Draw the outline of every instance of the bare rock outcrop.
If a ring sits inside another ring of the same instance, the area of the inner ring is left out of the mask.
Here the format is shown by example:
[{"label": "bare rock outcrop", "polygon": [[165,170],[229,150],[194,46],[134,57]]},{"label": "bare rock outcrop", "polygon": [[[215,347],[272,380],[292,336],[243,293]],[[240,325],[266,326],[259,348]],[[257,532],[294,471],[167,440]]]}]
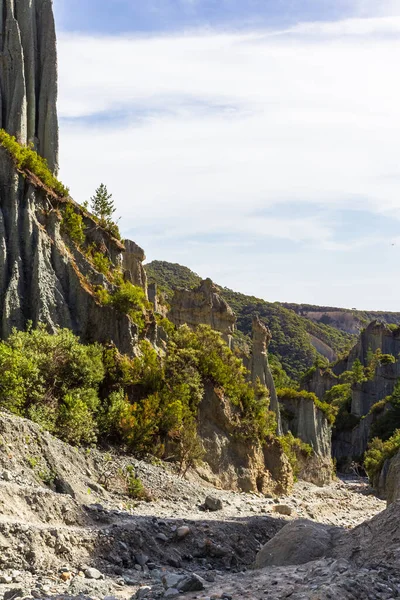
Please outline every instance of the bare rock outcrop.
[{"label": "bare rock outcrop", "polygon": [[209,279],[202,281],[199,287],[193,290],[176,290],[171,302],[171,308],[167,316],[177,327],[185,323],[190,327],[195,328],[200,324],[204,324],[209,326],[213,329],[222,333],[226,342],[230,345],[232,336],[235,330],[236,317],[233,311],[224,299],[220,296],[218,287]]},{"label": "bare rock outcrop", "polygon": [[290,430],[294,436],[299,438],[313,448],[314,452],[321,456],[328,457],[331,455],[331,428],[324,412],[316,406],[311,398],[295,397],[284,397],[280,399],[285,411],[283,422],[284,430]]},{"label": "bare rock outcrop", "polygon": [[237,426],[240,421],[239,410],[230,403],[219,390],[215,390],[212,384],[207,384],[204,397],[199,408],[199,434],[205,450],[204,460],[209,468],[201,474],[208,478],[211,482],[224,488],[248,492],[255,492],[281,494],[289,493],[293,485],[293,473],[287,458],[278,442],[274,440],[263,446],[258,443],[251,442],[238,436]]},{"label": "bare rock outcrop", "polygon": [[48,162],[50,168],[56,172],[58,164],[58,127],[56,106],[57,94],[57,60],[55,27],[51,0],[0,0],[0,126],[24,144],[33,143],[35,148]]},{"label": "bare rock outcrop", "polygon": [[123,268],[128,279],[134,285],[142,288],[146,295],[148,294],[147,287],[147,276],[143,264],[146,258],[144,250],[137,245],[134,241],[128,240],[124,240],[125,250],[123,254]]},{"label": "bare rock outcrop", "polygon": [[258,315],[254,315],[252,323],[252,349],[251,356],[249,361],[244,360],[246,366],[250,371],[253,384],[258,381],[268,389],[270,394],[270,409],[275,413],[277,420],[277,432],[280,436],[282,432],[281,418],[276,390],[268,360],[268,349],[272,336],[269,329],[260,319]]}]

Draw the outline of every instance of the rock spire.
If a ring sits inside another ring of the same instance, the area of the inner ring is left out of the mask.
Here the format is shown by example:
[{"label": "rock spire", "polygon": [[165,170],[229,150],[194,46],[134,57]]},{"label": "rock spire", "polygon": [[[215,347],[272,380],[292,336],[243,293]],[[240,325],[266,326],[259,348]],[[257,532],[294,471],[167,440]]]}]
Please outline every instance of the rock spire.
[{"label": "rock spire", "polygon": [[277,418],[278,434],[282,433],[281,421],[279,408],[279,404],[271,371],[269,366],[268,357],[268,347],[272,339],[272,335],[269,329],[260,319],[258,315],[254,315],[252,322],[252,338],[253,342],[251,364],[251,377],[254,384],[258,379],[261,384],[267,387],[270,393],[270,409],[275,412]]}]

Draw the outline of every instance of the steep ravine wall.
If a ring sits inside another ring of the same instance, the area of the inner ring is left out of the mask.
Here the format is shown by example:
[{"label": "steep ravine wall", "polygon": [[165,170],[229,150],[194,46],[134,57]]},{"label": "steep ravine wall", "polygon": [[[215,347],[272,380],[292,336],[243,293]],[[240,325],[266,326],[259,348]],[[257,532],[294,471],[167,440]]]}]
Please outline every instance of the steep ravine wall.
[{"label": "steep ravine wall", "polygon": [[56,172],[58,165],[58,128],[56,104],[57,98],[57,60],[55,27],[51,0],[0,0],[0,126],[24,144],[33,143],[36,149],[48,162],[50,168]]},{"label": "steep ravine wall", "polygon": [[[106,279],[92,267],[83,254],[76,250],[70,250],[64,242],[60,229],[61,218],[57,208],[57,201],[47,196],[46,192],[35,187],[21,175],[17,173],[8,154],[0,147],[0,332],[2,337],[8,337],[13,327],[24,330],[29,320],[35,325],[41,322],[53,329],[58,326],[69,328],[81,337],[83,341],[112,341],[122,352],[133,353],[138,337],[137,327],[128,316],[117,311],[111,307],[99,305],[84,282],[87,276],[95,283],[106,285]],[[109,257],[118,260],[122,251],[104,235],[103,243],[110,246]],[[93,235],[102,235],[96,224],[92,221]]]},{"label": "steep ravine wall", "polygon": [[400,351],[400,330],[394,330],[382,323],[374,321],[367,328],[361,332],[358,342],[352,349],[347,357],[336,364],[330,370],[316,369],[312,376],[304,385],[305,389],[315,393],[319,399],[323,399],[324,393],[341,382],[338,377],[343,373],[352,369],[354,362],[358,359],[363,365],[367,365],[368,355],[379,350],[384,354],[392,355],[397,361],[393,363],[377,365],[373,377],[361,383],[353,384],[351,394],[351,415],[359,419],[359,423],[350,429],[335,431],[333,438],[333,456],[340,463],[348,463],[354,460],[359,461],[362,457],[367,448],[370,437],[371,427],[377,417],[370,413],[372,407],[377,403],[393,393],[394,387],[400,376],[400,363],[398,359]]}]

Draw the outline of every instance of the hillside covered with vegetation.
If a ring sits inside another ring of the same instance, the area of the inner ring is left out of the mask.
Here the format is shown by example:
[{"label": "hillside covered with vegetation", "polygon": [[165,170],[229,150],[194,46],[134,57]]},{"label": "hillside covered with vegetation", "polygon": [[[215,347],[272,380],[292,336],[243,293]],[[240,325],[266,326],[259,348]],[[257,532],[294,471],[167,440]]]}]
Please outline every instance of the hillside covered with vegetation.
[{"label": "hillside covered with vegetation", "polygon": [[[273,303],[221,287],[221,294],[236,313],[238,330],[245,336],[251,336],[252,318],[257,311],[262,321],[269,326],[273,337],[270,347],[270,353],[278,359],[287,373],[291,378],[296,379],[313,364],[319,355],[312,344],[311,335],[330,347],[336,355],[344,354],[355,342],[356,337],[322,323],[317,323],[299,315],[295,311],[285,307],[278,303]],[[164,294],[167,301],[172,297],[174,289],[181,288],[194,288],[200,283],[201,278],[186,267],[161,261],[154,261],[145,266],[150,281],[154,281],[158,284],[160,292]]]}]

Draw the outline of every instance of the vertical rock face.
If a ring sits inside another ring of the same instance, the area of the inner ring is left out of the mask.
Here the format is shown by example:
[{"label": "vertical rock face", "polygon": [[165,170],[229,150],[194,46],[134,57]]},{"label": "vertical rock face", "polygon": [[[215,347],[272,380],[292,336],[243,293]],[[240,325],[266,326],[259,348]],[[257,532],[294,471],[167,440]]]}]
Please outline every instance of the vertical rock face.
[{"label": "vertical rock face", "polygon": [[227,489],[249,492],[273,493],[279,495],[289,493],[293,485],[293,474],[287,458],[283,452],[278,442],[270,441],[264,446],[258,443],[251,443],[237,435],[238,408],[233,406],[225,396],[209,383],[206,387],[205,393],[199,408],[199,432],[205,451],[204,460],[208,467],[204,467],[202,474],[213,483]]},{"label": "vertical rock face", "polygon": [[321,456],[330,457],[331,453],[331,428],[324,413],[315,405],[312,399],[306,398],[284,399],[281,400],[288,418],[285,420],[284,429],[289,430],[297,437],[307,444],[311,445],[315,453]]},{"label": "vertical rock face", "polygon": [[346,371],[352,369],[354,363],[357,359],[366,367],[369,355],[379,350],[384,354],[392,355],[396,361],[385,364],[377,364],[373,377],[361,383],[353,384],[351,392],[351,414],[359,423],[348,429],[335,430],[333,440],[333,456],[341,464],[355,460],[359,461],[367,448],[370,437],[371,428],[378,416],[370,413],[372,406],[392,394],[396,383],[400,376],[400,362],[398,358],[400,351],[400,329],[393,330],[386,325],[377,321],[373,321],[361,332],[358,342],[351,350],[347,358],[340,361],[329,370],[316,369],[312,375],[304,384],[305,389],[314,393],[322,400],[325,392],[341,382],[338,376]]},{"label": "vertical rock face", "polygon": [[[4,149],[0,148],[0,338],[8,337],[13,327],[24,330],[29,320],[35,326],[40,322],[46,324],[53,331],[57,326],[69,328],[85,341],[114,342],[121,352],[133,353],[138,340],[138,329],[128,316],[117,311],[111,307],[99,305],[87,285],[87,280],[99,285],[107,285],[104,276],[97,272],[82,252],[66,243],[60,231],[61,216],[57,208],[57,199],[47,197],[46,192],[31,185],[28,180],[16,172],[12,161]],[[110,257],[116,265],[122,250],[115,241],[109,240],[105,234],[102,241]],[[88,230],[99,236],[100,232],[93,220],[88,226]],[[94,239],[88,238],[89,244]]]},{"label": "vertical rock face", "polygon": [[220,296],[218,287],[214,285],[210,278],[202,281],[199,287],[193,290],[176,290],[171,303],[171,309],[167,317],[177,326],[186,324],[190,327],[195,327],[201,324],[209,325],[213,329],[222,333],[225,340],[230,344],[232,336],[235,330],[236,316],[225,300]]},{"label": "vertical rock face", "polygon": [[55,27],[51,0],[0,0],[0,126],[24,144],[33,143],[35,148],[48,162],[49,166],[53,171],[57,171],[58,163],[58,127],[56,106],[57,96],[57,60]]},{"label": "vertical rock face", "polygon": [[270,409],[276,414],[278,427],[278,434],[282,434],[281,420],[278,400],[274,383],[268,360],[268,347],[272,338],[272,335],[268,327],[261,321],[258,315],[253,317],[252,326],[252,339],[253,343],[249,369],[251,373],[252,382],[255,384],[258,379],[262,385],[267,387],[270,393]]},{"label": "vertical rock face", "polygon": [[125,247],[125,251],[123,255],[123,268],[126,274],[133,285],[141,287],[144,291],[147,297],[148,293],[147,286],[147,276],[142,263],[146,258],[144,250],[141,248],[134,242],[130,240],[125,240],[124,243]]}]

